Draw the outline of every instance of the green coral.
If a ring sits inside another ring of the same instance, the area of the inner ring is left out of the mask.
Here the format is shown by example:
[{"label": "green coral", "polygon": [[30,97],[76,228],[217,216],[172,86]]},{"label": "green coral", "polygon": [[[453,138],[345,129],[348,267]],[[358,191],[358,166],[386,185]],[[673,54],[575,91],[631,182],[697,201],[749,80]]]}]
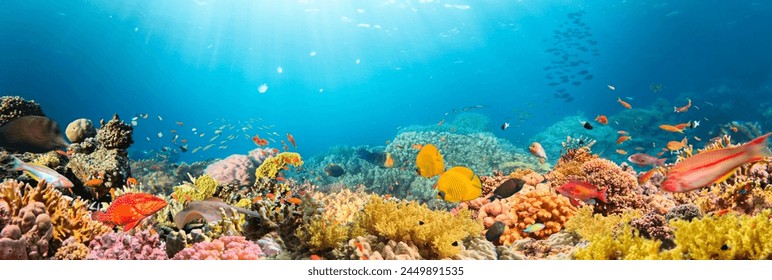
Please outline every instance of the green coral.
[{"label": "green coral", "polygon": [[766,210],[755,216],[729,214],[718,217],[710,216],[690,222],[682,220],[671,221],[670,225],[676,228],[675,233],[676,247],[666,253],[670,259],[772,259],[772,223],[770,219],[771,210]]},{"label": "green coral", "polygon": [[403,201],[397,202],[387,201],[377,196],[371,196],[370,200],[365,206],[358,218],[353,229],[352,236],[362,236],[371,234],[399,242],[404,241],[412,241],[420,250],[421,255],[428,259],[435,258],[439,259],[449,257],[457,254],[461,251],[460,244],[466,238],[479,236],[483,229],[482,225],[471,218],[470,212],[463,210],[456,215],[443,211],[434,211],[413,201],[409,202]]},{"label": "green coral", "polygon": [[298,153],[288,152],[283,152],[273,157],[267,158],[256,170],[256,178],[265,178],[274,179],[279,171],[285,167],[288,164],[298,167],[302,166],[303,162],[300,155]]},{"label": "green coral", "polygon": [[197,178],[193,178],[190,174],[191,181],[179,186],[174,187],[174,190],[172,196],[178,200],[184,201],[193,200],[197,201],[206,199],[213,196],[217,189],[218,182],[207,174],[205,174]]}]

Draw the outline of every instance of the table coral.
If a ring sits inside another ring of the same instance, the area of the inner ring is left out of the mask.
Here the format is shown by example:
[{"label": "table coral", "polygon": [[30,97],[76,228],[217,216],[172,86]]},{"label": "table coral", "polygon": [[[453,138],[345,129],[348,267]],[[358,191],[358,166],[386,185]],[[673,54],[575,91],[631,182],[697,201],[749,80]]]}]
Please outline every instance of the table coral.
[{"label": "table coral", "polygon": [[247,240],[242,236],[224,236],[210,242],[200,242],[195,244],[191,247],[184,249],[175,255],[173,259],[178,260],[254,260],[259,259],[264,256],[259,246],[252,242]]},{"label": "table coral", "polygon": [[45,116],[40,106],[32,100],[27,101],[18,96],[4,96],[0,98],[0,126],[15,118],[26,116]]},{"label": "table coral", "polygon": [[86,258],[90,260],[163,260],[167,258],[163,243],[161,242],[158,234],[152,233],[147,230],[131,235],[122,232],[114,233],[109,233],[98,237],[89,243],[90,252]]},{"label": "table coral", "polygon": [[108,149],[128,149],[134,142],[132,136],[134,127],[121,121],[116,113],[106,124],[104,120],[100,120],[100,128],[97,132],[96,138],[100,145]]},{"label": "table coral", "polygon": [[483,228],[479,223],[469,218],[470,212],[464,211],[455,216],[445,211],[433,211],[415,202],[398,201],[400,202],[386,201],[382,198],[373,195],[370,201],[366,204],[355,226],[353,234],[357,236],[371,234],[399,242],[410,240],[420,249],[421,256],[428,258],[443,258],[452,256],[460,252],[458,243],[469,237],[478,236]]}]

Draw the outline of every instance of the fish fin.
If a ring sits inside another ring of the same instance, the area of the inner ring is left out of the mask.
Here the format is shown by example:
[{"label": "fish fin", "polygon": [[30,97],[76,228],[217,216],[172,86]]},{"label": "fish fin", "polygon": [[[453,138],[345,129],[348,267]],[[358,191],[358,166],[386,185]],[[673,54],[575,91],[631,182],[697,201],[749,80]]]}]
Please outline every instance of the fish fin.
[{"label": "fish fin", "polygon": [[772,133],[770,132],[751,141],[743,145],[743,147],[747,145],[752,156],[752,161],[756,161],[762,159],[760,158],[772,156],[772,152],[767,148],[767,140]]},{"label": "fish fin", "polygon": [[607,193],[608,187],[601,189],[599,196],[598,197],[600,200],[601,201],[605,203],[608,203],[607,197]]},{"label": "fish fin", "polygon": [[668,158],[660,158],[662,159],[658,159],[656,162],[658,166],[664,166],[664,164],[667,159]]},{"label": "fish fin", "polygon": [[570,198],[569,196],[569,200],[571,204],[572,205],[576,207],[579,207],[580,206],[579,201],[573,198]]},{"label": "fish fin", "polygon": [[91,216],[91,219],[96,221],[100,221],[104,219],[105,212],[101,211],[94,211]]},{"label": "fish fin", "polygon": [[678,112],[678,108],[674,106],[674,112]]},{"label": "fish fin", "polygon": [[124,225],[123,231],[125,232],[130,230],[138,225],[141,220],[141,219],[134,222]]},{"label": "fish fin", "polygon": [[723,175],[713,182],[711,183],[713,184],[720,183],[726,180],[735,174],[735,172],[740,168],[738,167],[731,170],[727,173]]}]

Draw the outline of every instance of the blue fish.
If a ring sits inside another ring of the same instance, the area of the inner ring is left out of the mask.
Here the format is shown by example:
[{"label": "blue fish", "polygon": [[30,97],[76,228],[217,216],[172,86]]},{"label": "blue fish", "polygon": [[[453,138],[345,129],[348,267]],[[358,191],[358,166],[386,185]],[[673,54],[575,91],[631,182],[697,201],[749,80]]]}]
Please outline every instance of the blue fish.
[{"label": "blue fish", "polygon": [[537,232],[545,228],[545,225],[541,223],[536,223],[531,225],[530,225],[526,228],[522,231],[524,232],[527,233],[532,233]]}]

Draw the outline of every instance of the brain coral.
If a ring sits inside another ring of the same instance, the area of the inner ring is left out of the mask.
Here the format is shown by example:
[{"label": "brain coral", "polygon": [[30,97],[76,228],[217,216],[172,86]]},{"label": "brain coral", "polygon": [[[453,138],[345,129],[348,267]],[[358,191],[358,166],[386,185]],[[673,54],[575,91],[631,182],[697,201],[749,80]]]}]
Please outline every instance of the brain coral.
[{"label": "brain coral", "polygon": [[19,117],[35,115],[33,116],[45,116],[40,106],[33,101],[35,100],[26,101],[22,98],[17,96],[4,96],[0,98],[0,126],[11,120]]},{"label": "brain coral", "polygon": [[79,143],[87,138],[96,136],[96,130],[93,124],[89,119],[82,118],[73,121],[67,126],[66,130],[66,134],[71,143]]},{"label": "brain coral", "polygon": [[234,154],[224,159],[211,164],[203,171],[222,184],[227,185],[231,184],[241,186],[251,186],[255,181],[255,177],[252,171],[255,169],[255,165],[252,161],[249,156]]},{"label": "brain coral", "polygon": [[130,145],[134,143],[132,137],[133,131],[133,127],[120,120],[117,114],[115,114],[112,119],[105,124],[104,120],[99,121],[101,126],[97,133],[97,140],[102,146],[108,149],[128,149]]}]

